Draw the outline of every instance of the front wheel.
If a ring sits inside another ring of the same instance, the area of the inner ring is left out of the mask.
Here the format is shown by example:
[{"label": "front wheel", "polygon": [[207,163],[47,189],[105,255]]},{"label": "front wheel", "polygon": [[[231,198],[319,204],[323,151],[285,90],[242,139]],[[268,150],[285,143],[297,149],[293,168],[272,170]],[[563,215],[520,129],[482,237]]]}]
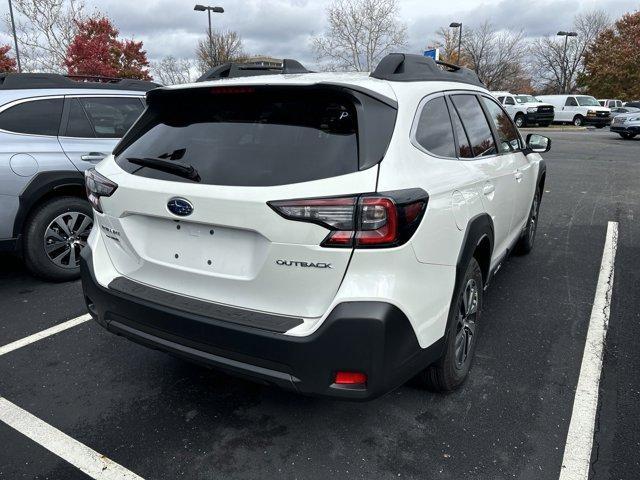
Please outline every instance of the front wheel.
[{"label": "front wheel", "polygon": [[636,136],[635,134],[625,133],[619,133],[619,134],[623,139],[627,140],[632,139]]},{"label": "front wheel", "polygon": [[584,119],[582,116],[578,115],[576,115],[573,120],[573,125],[577,127],[580,127],[584,125]]},{"label": "front wheel", "polygon": [[427,368],[416,377],[417,382],[434,391],[446,392],[454,390],[462,384],[468,375],[472,362],[477,342],[478,328],[478,323],[482,309],[483,281],[481,269],[476,259],[472,258],[458,287],[449,312],[445,351],[442,357],[435,363]]},{"label": "front wheel", "polygon": [[93,223],[91,207],[87,201],[76,197],[59,197],[42,204],[32,213],[27,222],[24,238],[24,257],[27,268],[35,275],[44,279],[54,281],[67,281],[77,279],[80,273],[79,264],[81,251],[86,244]]},{"label": "front wheel", "polygon": [[520,255],[525,255],[529,253],[533,250],[538,221],[540,201],[540,192],[537,188],[536,190],[525,229],[515,249],[515,252]]}]

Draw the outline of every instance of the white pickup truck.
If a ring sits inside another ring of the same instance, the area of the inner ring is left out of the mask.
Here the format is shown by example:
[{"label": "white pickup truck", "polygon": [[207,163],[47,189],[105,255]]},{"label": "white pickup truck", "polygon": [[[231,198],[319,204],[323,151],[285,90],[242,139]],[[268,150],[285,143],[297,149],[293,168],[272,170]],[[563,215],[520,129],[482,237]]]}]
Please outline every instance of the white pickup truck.
[{"label": "white pickup truck", "polygon": [[552,104],[542,102],[532,95],[520,94],[515,95],[508,92],[491,92],[494,97],[500,102],[511,117],[518,128],[536,124],[543,127],[549,126],[554,121],[554,108]]}]

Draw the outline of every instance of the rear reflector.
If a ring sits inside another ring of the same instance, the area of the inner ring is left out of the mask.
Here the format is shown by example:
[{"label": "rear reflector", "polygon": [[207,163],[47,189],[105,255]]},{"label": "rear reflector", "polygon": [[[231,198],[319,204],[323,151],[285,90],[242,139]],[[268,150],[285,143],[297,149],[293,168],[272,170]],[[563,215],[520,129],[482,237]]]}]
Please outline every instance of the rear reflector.
[{"label": "rear reflector", "polygon": [[365,385],[367,380],[366,374],[359,372],[348,372],[338,371],[335,376],[334,384],[347,385]]},{"label": "rear reflector", "polygon": [[289,200],[268,202],[269,206],[282,216],[290,220],[315,223],[331,230],[320,245],[324,247],[371,248],[392,247],[402,245],[411,237],[419,225],[427,205],[428,195],[421,189],[411,189],[377,194],[366,194],[343,197],[335,197]]}]

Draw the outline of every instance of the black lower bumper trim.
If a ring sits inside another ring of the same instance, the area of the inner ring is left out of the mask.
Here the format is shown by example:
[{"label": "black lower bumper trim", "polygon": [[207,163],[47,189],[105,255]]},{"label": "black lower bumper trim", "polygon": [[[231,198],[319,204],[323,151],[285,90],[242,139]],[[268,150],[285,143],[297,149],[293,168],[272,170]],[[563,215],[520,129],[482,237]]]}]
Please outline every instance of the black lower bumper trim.
[{"label": "black lower bumper trim", "polygon": [[[393,305],[383,302],[348,302],[337,305],[316,332],[304,337],[297,337],[205,316],[198,313],[185,311],[99,285],[92,270],[91,249],[87,247],[82,251],[81,266],[83,290],[89,311],[97,322],[109,330],[139,343],[241,376],[291,389],[306,394],[361,400],[375,398],[399,386],[440,357],[443,351],[443,338],[424,350],[420,347],[411,324],[403,312]],[[336,372],[341,370],[366,373],[367,381],[365,388],[346,388],[333,384]]]},{"label": "black lower bumper trim", "polygon": [[635,134],[640,134],[640,126],[633,127],[615,126],[610,126],[610,131],[617,133],[623,133],[637,135]]}]

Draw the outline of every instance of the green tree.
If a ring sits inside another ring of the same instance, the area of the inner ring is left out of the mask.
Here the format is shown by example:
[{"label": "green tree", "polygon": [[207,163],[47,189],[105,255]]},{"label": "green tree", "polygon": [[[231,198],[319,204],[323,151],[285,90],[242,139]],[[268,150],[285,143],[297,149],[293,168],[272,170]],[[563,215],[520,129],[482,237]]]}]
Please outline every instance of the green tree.
[{"label": "green tree", "polygon": [[600,98],[611,98],[636,99],[640,98],[640,34],[640,11],[630,14],[626,14],[616,22],[611,28],[605,29],[587,51],[585,58],[585,71],[580,80],[581,84],[587,88],[590,94]]}]

